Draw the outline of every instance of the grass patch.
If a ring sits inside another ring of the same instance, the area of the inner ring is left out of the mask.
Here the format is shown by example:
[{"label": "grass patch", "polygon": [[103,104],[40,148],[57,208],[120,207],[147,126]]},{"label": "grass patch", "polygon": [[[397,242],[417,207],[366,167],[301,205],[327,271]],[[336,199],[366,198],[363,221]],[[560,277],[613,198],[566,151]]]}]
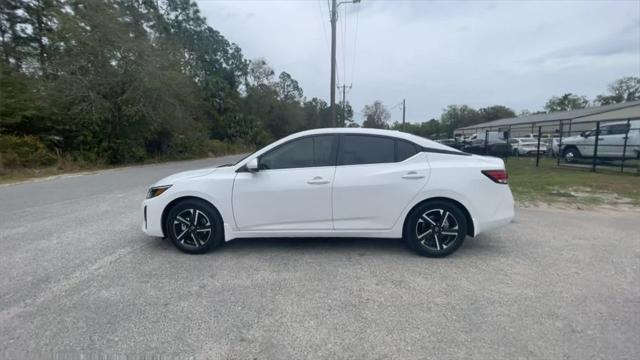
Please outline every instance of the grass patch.
[{"label": "grass patch", "polygon": [[521,204],[557,204],[573,206],[617,206],[640,207],[640,174],[629,172],[622,173],[599,168],[597,172],[592,172],[585,168],[576,168],[558,167],[555,159],[541,158],[540,167],[535,168],[535,158],[519,157],[521,158],[510,158],[505,162],[509,173],[509,182],[516,201]]},{"label": "grass patch", "polygon": [[164,156],[151,158],[141,162],[124,164],[113,165],[99,162],[89,162],[78,159],[72,159],[69,157],[62,157],[57,160],[54,165],[49,166],[29,167],[14,167],[10,168],[4,167],[0,162],[0,184],[18,182],[32,179],[73,173],[102,170],[111,169],[122,167],[140,165],[144,165],[184,160],[192,160],[204,158],[249,153],[254,151],[253,147],[243,145],[227,144],[221,142],[215,143],[210,146],[206,155],[196,155]]}]

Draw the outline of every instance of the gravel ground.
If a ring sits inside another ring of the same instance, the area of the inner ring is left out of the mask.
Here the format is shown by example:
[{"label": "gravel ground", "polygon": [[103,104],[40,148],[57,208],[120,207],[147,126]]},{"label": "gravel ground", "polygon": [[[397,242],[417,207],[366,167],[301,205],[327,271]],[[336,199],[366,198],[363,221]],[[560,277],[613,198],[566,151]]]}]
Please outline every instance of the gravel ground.
[{"label": "gravel ground", "polygon": [[490,359],[636,359],[640,351],[640,212],[518,209],[513,225],[468,240],[456,254],[440,260],[415,256],[397,240],[371,239],[266,239],[234,240],[213,253],[194,257],[179,252],[167,241],[146,236],[140,232],[139,207],[147,186],[154,180],[177,171],[230,162],[232,157],[112,170],[0,187],[0,358],[32,357],[41,355],[78,356],[116,355],[240,359],[328,358],[333,359],[438,359],[461,358]]}]

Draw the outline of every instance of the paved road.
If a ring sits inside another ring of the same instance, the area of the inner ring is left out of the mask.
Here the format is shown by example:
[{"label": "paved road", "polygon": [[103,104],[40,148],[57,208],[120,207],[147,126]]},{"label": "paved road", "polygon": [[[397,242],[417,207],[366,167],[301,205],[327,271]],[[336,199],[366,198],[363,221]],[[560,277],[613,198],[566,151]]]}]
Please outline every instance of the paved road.
[{"label": "paved road", "polygon": [[180,253],[166,241],[144,236],[139,230],[139,206],[148,183],[173,172],[229,162],[228,158],[130,168],[0,187],[0,358],[30,357],[34,354],[171,356],[232,359],[337,358],[446,359],[450,358],[633,359],[640,353],[640,214],[526,209],[518,210],[515,224],[470,240],[454,255],[445,259],[420,258],[409,251],[398,241],[377,239],[257,239],[232,241],[216,252],[197,257]]}]

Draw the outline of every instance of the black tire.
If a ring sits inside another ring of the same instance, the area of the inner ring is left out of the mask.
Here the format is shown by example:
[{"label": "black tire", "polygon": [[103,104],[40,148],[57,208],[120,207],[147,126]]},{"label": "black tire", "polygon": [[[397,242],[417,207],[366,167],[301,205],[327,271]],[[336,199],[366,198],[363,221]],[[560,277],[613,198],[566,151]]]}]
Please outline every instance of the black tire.
[{"label": "black tire", "polygon": [[444,201],[428,201],[415,208],[409,215],[406,223],[405,234],[404,238],[410,248],[421,255],[431,257],[442,257],[447,256],[456,251],[463,243],[467,235],[468,224],[465,216],[461,209],[456,205],[450,202]]},{"label": "black tire", "polygon": [[574,160],[580,159],[581,155],[579,151],[576,147],[572,146],[564,149],[562,153],[563,158],[566,163],[571,163],[576,161]]},{"label": "black tire", "polygon": [[186,199],[173,207],[167,215],[165,227],[167,235],[178,249],[189,254],[201,254],[207,252],[220,245],[224,241],[223,222],[217,210],[207,202],[196,199]]}]

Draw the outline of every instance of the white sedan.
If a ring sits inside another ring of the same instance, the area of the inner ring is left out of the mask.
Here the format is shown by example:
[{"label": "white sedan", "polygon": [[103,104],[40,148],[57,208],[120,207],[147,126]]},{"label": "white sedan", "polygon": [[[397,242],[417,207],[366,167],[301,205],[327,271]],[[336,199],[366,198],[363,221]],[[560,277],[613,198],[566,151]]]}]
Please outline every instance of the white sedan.
[{"label": "white sedan", "polygon": [[291,135],[269,145],[232,165],[179,173],[160,180],[150,188],[142,207],[144,216],[143,231],[148,235],[169,238],[181,250],[188,253],[202,253],[234,238],[265,237],[356,237],[403,238],[419,254],[436,257],[445,256],[459,248],[465,238],[510,223],[514,215],[514,203],[507,181],[507,174],[502,159],[468,154],[424,138],[397,131],[366,129],[339,128],[310,130]]},{"label": "white sedan", "polygon": [[514,138],[509,140],[512,149],[513,155],[530,155],[538,153],[544,154],[547,150],[547,145],[545,141],[540,141],[540,148],[538,151],[538,140],[529,138]]}]

